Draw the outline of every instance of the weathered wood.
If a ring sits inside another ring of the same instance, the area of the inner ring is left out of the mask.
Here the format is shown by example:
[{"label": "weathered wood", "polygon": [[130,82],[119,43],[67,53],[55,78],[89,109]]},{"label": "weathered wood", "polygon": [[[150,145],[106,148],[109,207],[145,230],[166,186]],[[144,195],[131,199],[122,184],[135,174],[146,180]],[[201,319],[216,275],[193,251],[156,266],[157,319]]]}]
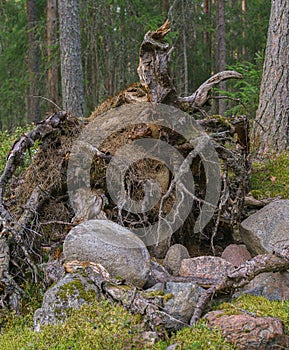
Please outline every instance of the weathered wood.
[{"label": "weathered wood", "polygon": [[148,90],[149,98],[150,102],[162,103],[166,103],[175,101],[177,97],[175,88],[169,73],[169,63],[171,58],[171,54],[173,50],[164,39],[165,35],[170,31],[170,23],[168,19],[160,28],[155,31],[150,31],[146,33],[140,49],[139,60],[138,73],[141,84]]},{"label": "weathered wood", "polygon": [[24,212],[18,220],[13,217],[4,203],[4,195],[6,187],[14,174],[17,168],[22,165],[27,150],[32,147],[35,141],[44,139],[52,132],[59,128],[68,116],[66,112],[62,111],[53,114],[40,123],[31,131],[25,135],[21,136],[13,145],[7,159],[6,165],[0,179],[0,221],[1,225],[0,240],[0,281],[4,291],[3,295],[9,299],[9,303],[16,311],[19,307],[19,298],[15,296],[25,293],[21,289],[9,274],[9,268],[10,254],[8,241],[14,241],[25,257],[26,261],[32,270],[34,275],[34,281],[37,282],[38,271],[35,264],[30,256],[29,252],[32,247],[25,241],[23,233],[28,228],[35,216],[38,208],[50,194],[49,189],[42,189],[40,185],[36,186],[28,200],[25,206]]},{"label": "weathered wood", "polygon": [[216,284],[210,288],[201,296],[196,305],[193,316],[190,322],[192,327],[200,318],[205,309],[216,293],[229,292],[233,292],[237,289],[243,287],[258,275],[265,272],[271,272],[284,271],[289,268],[289,247],[284,247],[282,251],[278,252],[278,255],[270,254],[259,255],[249,260],[245,263],[231,272]]},{"label": "weathered wood", "polygon": [[179,96],[178,101],[182,106],[182,103],[188,103],[190,104],[192,108],[198,108],[204,105],[208,100],[210,96],[209,95],[210,90],[216,85],[223,81],[234,78],[235,79],[241,79],[243,78],[241,74],[235,71],[223,71],[214,75],[204,82],[192,95],[185,97],[180,97]]},{"label": "weathered wood", "polygon": [[198,109],[206,103],[210,96],[209,95],[210,90],[216,85],[228,79],[241,79],[242,75],[235,71],[223,71],[216,74],[211,77],[200,86],[192,95],[185,97],[178,97],[172,78],[170,77],[169,64],[173,49],[164,39],[166,35],[170,30],[170,23],[167,19],[164,24],[155,31],[150,31],[145,34],[144,39],[141,45],[139,59],[138,73],[141,84],[147,89],[149,95],[149,99],[151,102],[172,104],[186,110],[190,108],[191,110]]}]

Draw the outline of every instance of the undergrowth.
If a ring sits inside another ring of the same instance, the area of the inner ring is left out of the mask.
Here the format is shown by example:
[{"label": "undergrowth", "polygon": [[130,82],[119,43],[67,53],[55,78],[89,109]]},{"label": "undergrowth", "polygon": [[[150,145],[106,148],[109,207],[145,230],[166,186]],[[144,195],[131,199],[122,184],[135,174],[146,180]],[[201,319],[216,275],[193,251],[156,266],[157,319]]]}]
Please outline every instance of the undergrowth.
[{"label": "undergrowth", "polygon": [[[2,173],[6,164],[7,158],[12,146],[17,139],[21,136],[27,133],[35,127],[35,126],[31,124],[24,127],[18,127],[12,132],[10,132],[6,130],[1,131],[0,134],[0,174]],[[31,148],[31,155],[27,154],[23,165],[26,166],[30,163],[30,156],[32,156],[34,152],[35,147]]]}]

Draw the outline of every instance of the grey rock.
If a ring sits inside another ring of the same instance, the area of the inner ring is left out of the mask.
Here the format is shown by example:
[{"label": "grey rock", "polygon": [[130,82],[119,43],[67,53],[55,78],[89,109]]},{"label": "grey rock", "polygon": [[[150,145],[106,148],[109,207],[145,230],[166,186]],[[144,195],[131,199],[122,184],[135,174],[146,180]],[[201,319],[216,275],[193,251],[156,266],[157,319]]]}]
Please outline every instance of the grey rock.
[{"label": "grey rock", "polygon": [[72,309],[76,309],[85,303],[91,302],[99,297],[99,289],[81,274],[76,273],[74,274],[68,274],[55,285],[46,291],[43,298],[42,307],[34,312],[34,330],[39,332],[41,325],[54,324],[60,322],[64,322],[68,314]]},{"label": "grey rock", "polygon": [[283,248],[289,242],[289,200],[279,200],[271,203],[249,217],[240,224],[240,233],[242,240],[253,255],[272,253]]},{"label": "grey rock", "polygon": [[241,294],[249,294],[258,296],[262,296],[270,300],[289,300],[289,272],[269,272],[267,273],[263,273],[257,276],[239,291],[234,296],[238,296]]},{"label": "grey rock", "polygon": [[143,242],[135,234],[123,227],[109,220],[89,220],[73,228],[66,237],[64,242],[63,249],[65,261],[73,261],[73,260],[94,262],[102,265],[110,273],[112,277],[120,277],[140,288],[144,286],[148,278],[150,267],[150,257],[147,249]]},{"label": "grey rock", "polygon": [[53,260],[46,263],[41,264],[40,268],[41,268],[44,273],[45,281],[47,286],[51,286],[52,284],[57,282],[62,279],[65,275],[65,270],[63,266],[63,261],[59,260]]},{"label": "grey rock", "polygon": [[230,245],[226,247],[221,256],[221,258],[222,258],[229,262],[236,267],[238,267],[247,261],[251,259],[251,255],[248,250],[244,244],[230,244]]},{"label": "grey rock", "polygon": [[176,244],[172,246],[171,246],[168,251],[165,257],[163,264],[167,271],[173,275],[176,276],[178,275],[182,260],[185,259],[190,258],[188,251],[186,247],[180,244]]},{"label": "grey rock", "polygon": [[205,290],[193,282],[178,283],[172,282],[167,282],[163,290],[163,286],[163,285],[159,283],[154,286],[151,290],[161,290],[168,295],[168,299],[164,298],[164,303],[163,310],[168,316],[164,318],[166,323],[165,327],[170,330],[176,330],[181,328],[188,324],[193,314],[195,306],[198,300],[201,295]]},{"label": "grey rock", "polygon": [[158,282],[163,281],[167,281],[170,276],[170,275],[166,269],[154,259],[151,259],[150,264],[150,269],[149,276],[146,283],[143,288],[146,289],[150,288],[157,284]]}]

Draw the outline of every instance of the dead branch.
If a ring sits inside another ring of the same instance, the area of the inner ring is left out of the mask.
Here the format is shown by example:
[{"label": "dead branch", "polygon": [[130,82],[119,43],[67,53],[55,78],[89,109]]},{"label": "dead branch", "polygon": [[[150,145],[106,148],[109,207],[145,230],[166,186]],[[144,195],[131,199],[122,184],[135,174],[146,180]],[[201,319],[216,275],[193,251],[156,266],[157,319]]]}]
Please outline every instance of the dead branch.
[{"label": "dead branch", "polygon": [[234,270],[226,276],[215,285],[208,289],[199,299],[195,308],[193,316],[190,322],[191,327],[199,320],[201,316],[208,304],[213,298],[216,293],[229,292],[233,292],[237,289],[242,287],[249,283],[255,277],[260,274],[266,272],[271,272],[284,271],[289,268],[289,248],[285,247],[283,250],[278,253],[278,255],[272,254],[259,255],[251,259],[239,267]]},{"label": "dead branch", "polygon": [[192,95],[185,97],[178,97],[178,101],[180,104],[185,103],[189,103],[193,109],[197,107],[201,107],[202,106],[206,103],[210,96],[209,95],[210,90],[216,85],[223,81],[234,78],[235,79],[241,79],[243,78],[241,74],[235,71],[224,71],[217,73],[204,82]]},{"label": "dead branch", "polygon": [[18,220],[12,216],[9,210],[4,203],[4,195],[6,187],[18,167],[23,165],[25,154],[33,145],[35,141],[39,141],[43,140],[52,132],[59,128],[68,117],[66,112],[62,111],[53,114],[40,123],[31,131],[25,135],[21,136],[13,145],[7,159],[6,165],[0,179],[0,220],[1,224],[0,257],[0,280],[4,287],[4,296],[10,296],[9,303],[17,310],[19,306],[19,300],[14,295],[23,294],[21,289],[13,279],[9,272],[10,250],[8,244],[8,239],[16,242],[16,247],[21,250],[25,257],[26,263],[31,267],[33,276],[36,283],[38,274],[36,265],[34,263],[30,253],[33,249],[29,243],[25,238],[25,230],[29,228],[37,213],[39,208],[42,204],[51,194],[49,190],[43,190],[40,185],[35,188],[27,201],[23,212],[21,216]]},{"label": "dead branch", "polygon": [[200,110],[210,97],[209,94],[210,90],[216,85],[223,81],[234,78],[235,79],[241,79],[242,75],[235,71],[225,71],[215,74],[202,84],[192,95],[185,97],[177,97],[176,89],[170,76],[169,69],[169,64],[173,49],[164,39],[166,35],[170,30],[170,23],[167,19],[164,24],[155,31],[150,31],[146,33],[140,49],[139,60],[138,73],[141,84],[146,88],[151,102],[173,104],[184,110],[193,110],[195,109]]}]

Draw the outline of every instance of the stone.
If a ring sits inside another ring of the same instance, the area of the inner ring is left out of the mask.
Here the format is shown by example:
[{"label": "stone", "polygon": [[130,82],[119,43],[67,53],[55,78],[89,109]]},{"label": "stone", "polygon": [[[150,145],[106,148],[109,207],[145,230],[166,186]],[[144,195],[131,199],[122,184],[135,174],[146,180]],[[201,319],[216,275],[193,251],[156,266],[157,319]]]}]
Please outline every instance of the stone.
[{"label": "stone", "polygon": [[63,278],[65,274],[65,270],[62,263],[62,260],[53,260],[46,263],[41,264],[40,268],[41,268],[44,273],[45,281],[45,282],[47,286],[51,286],[52,284],[56,283]]},{"label": "stone", "polygon": [[229,262],[236,267],[238,267],[247,261],[251,259],[251,255],[248,250],[244,244],[230,244],[230,245],[226,247],[221,256],[221,258],[222,258]]},{"label": "stone", "polygon": [[147,249],[142,240],[129,230],[109,220],[89,220],[78,225],[69,232],[64,241],[63,250],[65,261],[71,261],[75,260],[80,261],[94,262],[103,266],[113,278],[121,278],[137,287],[142,288],[145,284],[148,278],[150,270],[150,257]]},{"label": "stone", "polygon": [[267,205],[249,217],[240,224],[240,233],[242,240],[253,255],[265,254],[280,250],[288,243],[289,239],[289,200],[277,200]]},{"label": "stone", "polygon": [[182,328],[185,324],[189,324],[189,322],[193,314],[195,306],[199,298],[205,290],[199,286],[194,282],[166,282],[164,289],[161,283],[156,284],[155,286],[147,291],[154,290],[160,290],[164,292],[164,302],[162,311],[168,315],[165,318],[165,327],[169,330],[176,330]]},{"label": "stone", "polygon": [[177,276],[181,265],[182,260],[185,259],[190,258],[188,251],[186,247],[180,244],[174,244],[174,245],[170,247],[167,253],[163,262],[163,266],[167,269],[168,272],[174,276]]},{"label": "stone", "polygon": [[150,270],[148,278],[146,283],[143,288],[146,289],[150,288],[157,284],[158,282],[162,281],[166,281],[170,275],[169,274],[167,270],[159,263],[154,259],[151,259],[150,264]]},{"label": "stone", "polygon": [[[272,317],[256,317],[248,314],[228,315],[224,314],[224,311],[219,310],[207,313],[205,316],[208,322],[208,327],[216,328],[220,328],[225,338],[240,349],[248,350],[253,349],[260,350],[279,349],[288,349],[289,339],[284,333],[282,321],[280,319]],[[286,347],[281,347],[287,345]]]},{"label": "stone", "polygon": [[201,256],[194,258],[186,259],[182,260],[181,267],[179,271],[179,276],[193,276],[199,278],[217,279],[217,280],[221,279],[234,270],[234,266],[230,263],[223,259],[219,257],[209,256]]},{"label": "stone", "polygon": [[46,291],[44,295],[41,308],[37,309],[34,314],[34,330],[39,332],[42,325],[55,324],[59,322],[63,322],[71,310],[79,308],[85,303],[93,301],[100,297],[99,290],[97,286],[91,283],[92,282],[80,273],[76,273],[74,274],[67,274],[55,285]]},{"label": "stone", "polygon": [[249,294],[258,296],[262,296],[270,300],[280,300],[280,301],[289,299],[289,272],[269,272],[267,273],[263,273],[257,276],[239,291],[236,293],[236,297],[241,294]]}]

